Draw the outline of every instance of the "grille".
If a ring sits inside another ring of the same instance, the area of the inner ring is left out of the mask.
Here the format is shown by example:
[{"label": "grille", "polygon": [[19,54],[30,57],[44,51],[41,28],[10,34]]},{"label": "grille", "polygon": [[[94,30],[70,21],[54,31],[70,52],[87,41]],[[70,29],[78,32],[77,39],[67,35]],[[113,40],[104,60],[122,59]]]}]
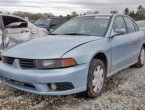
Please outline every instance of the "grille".
[{"label": "grille", "polygon": [[[34,60],[28,59],[18,59],[19,61],[20,67],[24,69],[27,69],[36,68],[36,64]],[[8,57],[2,57],[2,61],[7,64],[12,65],[14,61],[16,58]]]},{"label": "grille", "polygon": [[34,60],[28,59],[19,59],[19,61],[21,68],[26,69],[36,68],[36,64]]},{"label": "grille", "polygon": [[14,61],[14,58],[10,57],[3,57],[2,59],[4,63],[6,63],[12,65]]}]

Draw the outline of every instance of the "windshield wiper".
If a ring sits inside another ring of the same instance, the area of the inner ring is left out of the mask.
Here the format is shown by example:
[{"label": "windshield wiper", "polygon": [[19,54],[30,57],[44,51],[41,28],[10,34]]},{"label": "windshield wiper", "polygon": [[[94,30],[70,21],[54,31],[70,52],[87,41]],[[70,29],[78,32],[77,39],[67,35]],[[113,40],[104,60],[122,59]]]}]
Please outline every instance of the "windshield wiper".
[{"label": "windshield wiper", "polygon": [[66,33],[61,35],[79,35],[86,36],[90,36],[88,34],[76,33],[75,33],[71,32],[73,33]]},{"label": "windshield wiper", "polygon": [[79,33],[69,33],[59,34],[51,33],[48,35],[72,35],[77,36],[75,35],[85,36],[89,36],[91,35]]}]

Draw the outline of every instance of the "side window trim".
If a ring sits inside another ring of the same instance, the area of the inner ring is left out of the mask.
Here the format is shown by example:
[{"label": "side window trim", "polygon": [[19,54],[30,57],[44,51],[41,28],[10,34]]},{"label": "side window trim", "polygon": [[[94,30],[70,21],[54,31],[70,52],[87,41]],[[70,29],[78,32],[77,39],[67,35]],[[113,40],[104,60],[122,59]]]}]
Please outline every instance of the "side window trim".
[{"label": "side window trim", "polygon": [[[129,16],[125,16],[123,17],[125,22],[128,33],[129,35],[129,33],[133,33],[133,32],[129,32],[126,20],[124,19],[126,18],[130,19],[132,23],[134,28],[134,33],[135,31],[136,33],[136,29],[133,21],[132,18],[128,17]],[[139,29],[139,28],[138,27],[138,29]]]},{"label": "side window trim", "polygon": [[[139,31],[139,28],[137,24],[132,20],[133,23],[135,28],[136,32]],[[137,26],[137,31],[136,29]]]},{"label": "side window trim", "polygon": [[126,22],[125,21],[125,16],[122,16],[126,29],[127,35],[129,33]]}]

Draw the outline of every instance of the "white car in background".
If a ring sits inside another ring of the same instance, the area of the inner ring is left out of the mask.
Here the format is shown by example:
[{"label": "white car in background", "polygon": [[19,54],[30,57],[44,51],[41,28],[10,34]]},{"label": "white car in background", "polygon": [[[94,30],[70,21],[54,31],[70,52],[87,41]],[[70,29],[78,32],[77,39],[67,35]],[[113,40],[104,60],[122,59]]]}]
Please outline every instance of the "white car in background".
[{"label": "white car in background", "polygon": [[136,22],[138,25],[140,29],[140,30],[144,30],[145,32],[145,20],[139,20],[141,21],[136,21]]},{"label": "white car in background", "polygon": [[1,51],[6,48],[10,46],[15,45],[22,42],[36,38],[47,36],[48,36],[48,31],[44,28],[43,28],[36,26],[30,22],[20,17],[11,15],[4,14],[0,14],[0,51]]}]

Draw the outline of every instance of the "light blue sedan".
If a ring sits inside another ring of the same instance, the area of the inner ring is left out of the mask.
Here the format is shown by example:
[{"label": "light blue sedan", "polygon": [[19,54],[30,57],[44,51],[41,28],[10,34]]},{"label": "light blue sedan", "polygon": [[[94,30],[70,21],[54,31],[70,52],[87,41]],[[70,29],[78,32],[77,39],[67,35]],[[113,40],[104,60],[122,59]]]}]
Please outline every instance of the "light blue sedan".
[{"label": "light blue sedan", "polygon": [[99,96],[102,92],[104,88],[105,79],[120,71],[121,70],[133,65],[137,67],[143,67],[145,59],[145,36],[143,31],[139,31],[139,29],[135,21],[131,18],[127,16],[123,15],[115,14],[117,15],[96,15],[80,16],[72,19],[61,26],[52,32],[50,36],[45,38],[40,38],[17,45],[7,49],[2,53],[2,61],[0,64],[0,72],[1,78],[3,83],[9,86],[14,88],[32,93],[44,95],[65,95],[83,92],[89,97],[93,98]]}]

